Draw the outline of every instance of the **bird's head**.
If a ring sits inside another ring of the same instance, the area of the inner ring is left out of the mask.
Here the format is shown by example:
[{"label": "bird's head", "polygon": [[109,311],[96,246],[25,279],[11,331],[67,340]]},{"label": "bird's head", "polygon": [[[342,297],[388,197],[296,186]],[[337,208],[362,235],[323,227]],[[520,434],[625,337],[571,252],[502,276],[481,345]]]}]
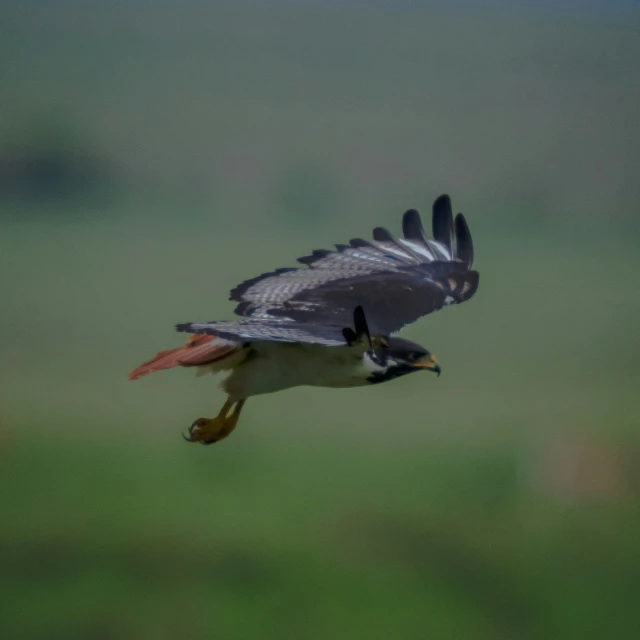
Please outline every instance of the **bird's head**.
[{"label": "bird's head", "polygon": [[435,372],[439,375],[441,370],[434,356],[424,347],[406,339],[394,337],[384,338],[373,339],[372,349],[368,352],[371,359],[380,369],[374,372],[370,381],[375,382],[381,382],[418,371],[423,371],[427,370]]}]

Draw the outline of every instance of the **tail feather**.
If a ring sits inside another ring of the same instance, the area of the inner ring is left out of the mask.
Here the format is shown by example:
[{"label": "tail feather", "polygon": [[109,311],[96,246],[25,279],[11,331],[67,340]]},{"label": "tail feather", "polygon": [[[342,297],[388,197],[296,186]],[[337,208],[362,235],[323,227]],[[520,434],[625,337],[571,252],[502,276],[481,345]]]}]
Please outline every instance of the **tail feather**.
[{"label": "tail feather", "polygon": [[192,335],[187,344],[176,348],[159,352],[156,356],[135,369],[129,375],[129,380],[135,380],[149,373],[178,366],[188,367],[208,365],[223,359],[235,352],[238,347],[236,343],[209,335]]}]

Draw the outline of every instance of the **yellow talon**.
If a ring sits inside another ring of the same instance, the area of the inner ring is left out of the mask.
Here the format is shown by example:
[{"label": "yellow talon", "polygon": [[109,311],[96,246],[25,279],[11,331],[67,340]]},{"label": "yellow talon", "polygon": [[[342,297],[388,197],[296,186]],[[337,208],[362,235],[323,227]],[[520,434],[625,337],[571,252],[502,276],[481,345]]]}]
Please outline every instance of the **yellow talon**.
[{"label": "yellow talon", "polygon": [[216,418],[200,418],[193,422],[189,429],[189,437],[182,435],[187,442],[199,442],[206,445],[212,444],[227,437],[233,431],[237,424],[241,410],[246,400],[242,400],[235,402],[228,399]]}]

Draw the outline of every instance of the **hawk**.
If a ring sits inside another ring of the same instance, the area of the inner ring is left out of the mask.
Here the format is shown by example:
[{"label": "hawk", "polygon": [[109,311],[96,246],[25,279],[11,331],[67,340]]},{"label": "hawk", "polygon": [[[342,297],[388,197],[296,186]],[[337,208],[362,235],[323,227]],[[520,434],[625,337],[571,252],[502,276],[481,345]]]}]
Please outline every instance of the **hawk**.
[{"label": "hawk", "polygon": [[187,441],[211,444],[228,436],[236,426],[242,408],[249,397],[303,385],[336,388],[376,385],[416,371],[430,370],[440,375],[440,368],[434,356],[425,348],[411,341],[391,335],[424,315],[470,299],[478,289],[479,273],[472,269],[473,257],[472,239],[464,216],[459,213],[453,218],[450,196],[440,195],[433,204],[432,218],[433,240],[425,236],[419,213],[414,209],[407,210],[402,219],[403,237],[398,239],[381,226],[373,229],[373,240],[354,239],[348,244],[337,244],[335,250],[317,250],[297,260],[306,267],[277,269],[241,283],[230,292],[230,300],[237,302],[235,313],[243,319],[237,321],[190,322],[176,325],[177,331],[192,334],[187,345],[161,352],[134,370],[128,378],[134,380],[152,372],[177,366],[197,368],[199,374],[229,372],[220,385],[229,397],[215,418],[199,418],[189,427]]}]

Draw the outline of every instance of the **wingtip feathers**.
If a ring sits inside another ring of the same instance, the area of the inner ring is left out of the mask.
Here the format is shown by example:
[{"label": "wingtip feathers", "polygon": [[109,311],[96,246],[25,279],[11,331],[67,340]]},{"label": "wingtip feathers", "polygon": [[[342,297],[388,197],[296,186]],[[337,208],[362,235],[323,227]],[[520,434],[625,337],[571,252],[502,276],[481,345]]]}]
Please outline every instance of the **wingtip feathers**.
[{"label": "wingtip feathers", "polygon": [[457,259],[464,263],[468,268],[472,267],[474,256],[473,244],[472,239],[466,219],[462,213],[458,213],[455,218],[454,225],[456,244],[456,255]]},{"label": "wingtip feathers", "polygon": [[444,245],[450,253],[452,252],[453,230],[453,217],[451,200],[448,194],[443,194],[434,200],[432,211],[432,228],[434,239]]}]

